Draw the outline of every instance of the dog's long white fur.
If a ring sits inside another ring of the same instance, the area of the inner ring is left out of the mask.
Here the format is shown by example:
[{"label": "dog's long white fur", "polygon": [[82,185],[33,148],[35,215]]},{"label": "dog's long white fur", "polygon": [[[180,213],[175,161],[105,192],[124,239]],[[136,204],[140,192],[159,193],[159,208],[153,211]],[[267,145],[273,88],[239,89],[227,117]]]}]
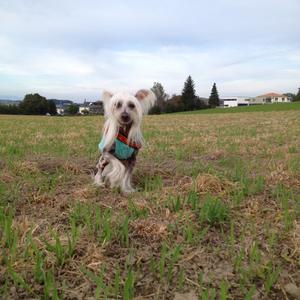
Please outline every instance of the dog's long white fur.
[{"label": "dog's long white fur", "polygon": [[103,134],[105,138],[104,147],[106,148],[110,148],[114,142],[114,140],[118,133],[119,129],[119,124],[117,120],[114,115],[114,110],[113,110],[115,102],[119,99],[122,99],[134,102],[136,109],[136,113],[133,117],[133,121],[128,137],[129,141],[137,143],[143,145],[144,141],[141,130],[141,122],[143,114],[147,114],[150,108],[155,104],[156,98],[152,91],[148,91],[148,95],[141,101],[137,100],[137,98],[132,95],[128,93],[119,93],[113,96],[110,92],[105,91],[103,94],[103,98],[105,113],[105,118],[106,120],[103,129]]},{"label": "dog's long white fur", "polygon": [[112,188],[120,186],[123,187],[124,184],[122,184],[124,180],[125,176],[125,172],[126,170],[124,165],[117,159],[111,155],[110,156],[109,163],[105,168],[102,175],[103,175],[104,178],[107,178]]},{"label": "dog's long white fur", "polygon": [[140,101],[140,102],[142,109],[143,114],[148,114],[149,110],[153,107],[156,101],[156,97],[152,90],[147,90],[147,96],[142,99],[144,100]]},{"label": "dog's long white fur", "polygon": [[[147,114],[150,108],[154,105],[156,98],[153,92],[149,90],[141,90],[134,96],[128,93],[118,93],[114,95],[106,91],[103,92],[102,98],[104,105],[105,117],[105,121],[103,129],[104,143],[104,148],[109,149],[111,148],[119,131],[120,126],[115,114],[114,110],[116,102],[120,100],[133,102],[136,108],[135,112],[131,115],[132,119],[132,124],[128,134],[128,139],[130,142],[134,142],[143,146],[144,141],[141,130],[142,115]],[[130,192],[134,189],[131,186],[131,175],[120,161],[112,155],[106,152],[106,158],[109,163],[104,169],[102,173],[98,172],[95,176],[95,183],[99,185],[104,185],[104,179],[109,182],[111,187],[120,187],[123,192]],[[142,99],[138,99],[137,95],[141,92],[142,94]]]}]

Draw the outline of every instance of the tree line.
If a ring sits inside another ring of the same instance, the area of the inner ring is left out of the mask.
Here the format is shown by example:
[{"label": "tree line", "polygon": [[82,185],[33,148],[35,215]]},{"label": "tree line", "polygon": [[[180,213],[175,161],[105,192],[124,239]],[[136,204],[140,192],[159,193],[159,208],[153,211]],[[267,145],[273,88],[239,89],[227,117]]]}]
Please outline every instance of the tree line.
[{"label": "tree line", "polygon": [[150,114],[170,113],[174,112],[187,111],[197,110],[201,109],[214,108],[220,105],[220,101],[217,89],[216,83],[214,83],[208,101],[196,95],[195,84],[191,76],[189,75],[184,84],[184,86],[181,94],[179,95],[174,94],[171,98],[165,92],[163,87],[161,83],[155,82],[152,89],[157,98],[157,102],[150,112]]},{"label": "tree line", "polygon": [[[196,95],[195,84],[191,76],[188,76],[184,84],[183,89],[180,95],[172,95],[170,98],[165,92],[163,87],[161,83],[155,82],[152,88],[152,90],[155,94],[157,98],[157,102],[150,112],[150,114],[155,114],[177,112],[213,108],[220,106],[220,100],[217,88],[216,83],[213,84],[210,95],[208,99],[203,99]],[[300,87],[297,94],[289,93],[283,94],[291,98],[293,102],[300,101]]]},{"label": "tree line", "polygon": [[[195,84],[191,76],[189,75],[186,80],[180,95],[175,94],[170,97],[165,93],[164,88],[161,83],[157,82],[154,83],[152,89],[157,98],[156,105],[151,109],[150,114],[173,113],[171,112],[189,111],[203,109],[214,108],[220,106],[220,101],[216,84],[214,83],[208,100],[197,96],[195,88]],[[0,104],[0,114],[15,114],[38,115],[46,115],[44,114],[57,115],[57,110],[55,101],[47,99],[37,93],[33,94],[27,94],[19,104],[8,105]],[[79,107],[76,103],[71,103],[66,109],[65,113],[68,114],[73,115],[78,113]],[[289,93],[284,95],[291,97],[292,101],[300,101],[300,87],[297,94]]]},{"label": "tree line", "polygon": [[37,93],[33,94],[29,94],[25,95],[24,99],[18,104],[9,105],[5,105],[1,104],[0,107],[0,114],[12,114],[17,115],[15,114],[36,115],[47,115],[45,114],[55,115],[57,114],[56,103],[52,100],[48,100],[44,97],[40,95]]},{"label": "tree line", "polygon": [[[24,99],[18,104],[0,104],[0,114],[24,115],[44,115],[48,114],[53,115],[57,115],[57,109],[56,104],[54,100],[48,100],[44,97],[36,93],[34,94],[29,94],[25,95]],[[79,110],[79,105],[72,103],[67,106],[64,113],[66,114],[73,115],[77,114]]]}]

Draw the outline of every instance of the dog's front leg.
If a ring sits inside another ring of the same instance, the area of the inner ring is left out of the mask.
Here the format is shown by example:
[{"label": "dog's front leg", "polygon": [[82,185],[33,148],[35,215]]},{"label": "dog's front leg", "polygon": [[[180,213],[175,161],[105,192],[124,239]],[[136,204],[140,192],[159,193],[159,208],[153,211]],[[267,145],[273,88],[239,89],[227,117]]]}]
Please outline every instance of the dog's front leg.
[{"label": "dog's front leg", "polygon": [[99,159],[97,166],[96,164],[97,172],[94,177],[94,183],[99,186],[104,186],[105,184],[105,177],[103,176],[103,172],[105,168],[109,163],[108,159],[104,156],[106,155],[101,155]]},{"label": "dog's front leg", "polygon": [[131,185],[131,172],[128,170],[126,170],[125,173],[125,175],[123,179],[121,184],[121,188],[122,192],[127,193],[131,193],[135,191],[133,187]]},{"label": "dog's front leg", "polygon": [[124,178],[122,182],[122,191],[126,193],[130,193],[135,191],[131,184],[131,179],[132,175],[136,160],[136,153],[132,156],[133,157],[129,159],[126,164],[126,169]]}]

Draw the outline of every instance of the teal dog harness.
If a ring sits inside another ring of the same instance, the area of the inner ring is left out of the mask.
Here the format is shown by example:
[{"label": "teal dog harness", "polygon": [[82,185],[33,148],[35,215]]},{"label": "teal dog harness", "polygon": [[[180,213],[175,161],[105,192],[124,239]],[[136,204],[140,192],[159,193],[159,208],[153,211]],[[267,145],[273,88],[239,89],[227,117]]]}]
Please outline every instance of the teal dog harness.
[{"label": "teal dog harness", "polygon": [[[114,142],[114,156],[121,160],[126,160],[130,158],[134,153],[136,151],[141,148],[141,145],[132,142],[130,143],[129,144],[128,139],[125,133],[119,131],[119,132]],[[99,148],[102,153],[103,153],[104,149],[105,139],[104,134],[99,144]]]}]

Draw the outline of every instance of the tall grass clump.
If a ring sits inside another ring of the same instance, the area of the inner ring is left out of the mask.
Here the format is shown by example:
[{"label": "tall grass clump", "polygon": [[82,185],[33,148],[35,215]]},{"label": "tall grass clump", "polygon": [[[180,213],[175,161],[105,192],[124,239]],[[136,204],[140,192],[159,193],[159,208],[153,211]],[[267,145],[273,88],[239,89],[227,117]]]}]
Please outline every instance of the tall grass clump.
[{"label": "tall grass clump", "polygon": [[199,211],[199,218],[201,223],[207,223],[210,225],[219,225],[223,224],[228,220],[229,216],[229,209],[226,204],[219,199],[217,198],[212,197],[208,195],[205,199]]}]

